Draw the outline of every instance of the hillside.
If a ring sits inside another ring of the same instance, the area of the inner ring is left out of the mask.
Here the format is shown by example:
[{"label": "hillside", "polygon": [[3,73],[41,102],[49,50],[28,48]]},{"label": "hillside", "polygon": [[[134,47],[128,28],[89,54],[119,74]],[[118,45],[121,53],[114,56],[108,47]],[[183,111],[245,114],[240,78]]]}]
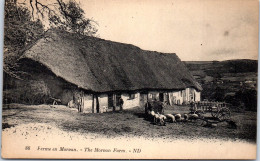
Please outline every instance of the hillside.
[{"label": "hillside", "polygon": [[240,73],[257,72],[257,68],[258,64],[257,60],[253,60],[244,59],[240,60],[236,60],[218,61],[185,61],[185,63],[190,70],[193,71],[203,70],[205,72],[209,75],[212,75],[215,71],[219,71],[219,73]]},{"label": "hillside", "polygon": [[[211,61],[185,61],[186,66],[188,67],[192,74],[196,79],[203,87],[202,98],[203,99],[221,101],[225,101],[234,104],[244,99],[247,99],[247,102],[251,104],[246,106],[255,106],[251,108],[256,108],[256,100],[257,80],[257,75],[258,61],[256,60],[240,59],[242,60]],[[240,96],[247,93],[247,96]],[[255,103],[255,105],[250,105]],[[246,98],[251,97],[253,98]]]}]

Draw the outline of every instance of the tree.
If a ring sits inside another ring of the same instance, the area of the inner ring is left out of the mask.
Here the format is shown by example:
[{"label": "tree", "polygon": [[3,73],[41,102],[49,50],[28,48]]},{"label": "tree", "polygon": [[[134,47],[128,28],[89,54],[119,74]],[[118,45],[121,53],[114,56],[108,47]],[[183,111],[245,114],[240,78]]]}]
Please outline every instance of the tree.
[{"label": "tree", "polygon": [[[78,33],[82,35],[95,36],[97,30],[95,25],[95,21],[85,18],[83,10],[78,3],[72,0],[66,3],[61,0],[56,0],[56,3],[49,4],[44,0],[25,0],[24,3],[21,3],[16,0],[5,0],[5,8],[4,47],[4,71],[11,76],[16,78],[21,79],[20,75],[25,73],[18,70],[18,66],[17,61],[21,54],[23,49],[29,44],[35,41],[43,36],[45,30],[49,28],[58,28],[69,32]],[[28,3],[30,7],[27,7],[26,2]],[[43,24],[44,21],[45,27]]]},{"label": "tree", "polygon": [[225,92],[224,89],[221,88],[217,86],[215,89],[215,92],[213,96],[215,96],[213,98],[217,101],[222,101],[220,102],[224,101]]},{"label": "tree", "polygon": [[55,15],[51,15],[49,18],[51,25],[58,26],[58,27],[71,32],[78,33],[84,35],[93,36],[96,34],[97,30],[96,27],[90,22],[95,22],[92,20],[88,19],[84,17],[84,11],[80,8],[79,4],[74,1],[71,0],[67,3],[65,3],[61,0],[57,0],[59,8],[58,7],[60,16]]},{"label": "tree", "polygon": [[245,109],[247,110],[256,111],[257,109],[257,91],[254,89],[250,89],[242,88],[242,89],[237,92],[236,92],[235,96],[236,100],[238,100],[244,103]]},{"label": "tree", "polygon": [[48,18],[49,24],[51,27],[58,28],[71,32],[89,36],[95,36],[97,30],[96,26],[97,24],[94,20],[86,18],[84,15],[85,14],[84,10],[80,7],[80,4],[73,0],[69,0],[66,4],[63,0],[56,0],[56,3],[48,4],[44,4],[43,2],[47,3],[43,0],[30,0],[30,4],[32,11],[32,15],[34,15],[34,17],[39,17],[40,14],[41,19]]},{"label": "tree", "polygon": [[9,0],[5,0],[5,10],[4,33],[4,63],[3,68],[5,72],[14,77],[19,78],[19,74],[21,74],[22,73],[17,70],[17,60],[20,56],[21,50],[28,44],[34,41],[40,37],[41,37],[44,32],[44,29],[42,24],[40,20],[39,19],[35,20],[32,20],[31,14],[28,8],[21,6],[17,5],[16,1]]}]

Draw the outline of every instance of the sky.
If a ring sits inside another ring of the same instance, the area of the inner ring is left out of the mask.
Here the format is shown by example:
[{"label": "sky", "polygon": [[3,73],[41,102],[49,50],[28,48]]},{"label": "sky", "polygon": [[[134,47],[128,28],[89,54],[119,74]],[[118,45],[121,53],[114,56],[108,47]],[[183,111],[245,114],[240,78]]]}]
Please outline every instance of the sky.
[{"label": "sky", "polygon": [[79,0],[80,6],[84,9],[86,16],[98,22],[98,34],[100,38],[113,41],[136,45],[142,49],[167,53],[175,53],[184,61],[201,61],[239,59],[258,59],[258,0],[163,0],[165,1],[154,0]]}]

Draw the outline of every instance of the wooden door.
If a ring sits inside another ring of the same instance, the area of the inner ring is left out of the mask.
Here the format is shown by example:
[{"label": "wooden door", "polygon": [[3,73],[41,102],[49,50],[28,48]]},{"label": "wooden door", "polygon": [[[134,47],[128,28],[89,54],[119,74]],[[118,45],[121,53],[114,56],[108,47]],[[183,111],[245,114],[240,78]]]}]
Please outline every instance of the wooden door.
[{"label": "wooden door", "polygon": [[163,102],[164,100],[164,94],[163,93],[159,93],[159,101]]}]

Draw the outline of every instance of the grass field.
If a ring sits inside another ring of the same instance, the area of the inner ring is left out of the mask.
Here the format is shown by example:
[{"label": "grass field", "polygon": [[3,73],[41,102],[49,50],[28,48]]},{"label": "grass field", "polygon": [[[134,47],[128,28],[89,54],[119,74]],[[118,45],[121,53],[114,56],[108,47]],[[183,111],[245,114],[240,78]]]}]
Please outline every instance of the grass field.
[{"label": "grass field", "polygon": [[[65,106],[56,106],[56,108],[52,108],[48,105],[30,105],[12,104],[7,106],[3,106],[3,117],[2,121],[4,130],[8,130],[10,127],[14,128],[19,125],[25,125],[31,123],[44,123],[56,127],[65,132],[76,132],[82,135],[89,133],[94,133],[111,138],[119,136],[130,137],[142,137],[157,138],[157,137],[170,139],[187,138],[192,139],[207,138],[229,140],[242,140],[252,142],[256,142],[256,123],[257,113],[255,112],[247,111],[243,113],[232,113],[232,119],[237,123],[238,127],[237,129],[232,129],[228,127],[227,123],[221,123],[215,128],[209,128],[201,126],[198,122],[187,122],[167,123],[166,126],[161,126],[155,125],[144,119],[144,111],[141,107],[136,107],[130,110],[125,110],[121,112],[111,112],[96,114],[79,113],[75,110],[70,109]],[[189,107],[185,106],[175,106],[173,107],[169,106],[165,109],[165,113],[179,113],[183,114],[188,112]]]}]

